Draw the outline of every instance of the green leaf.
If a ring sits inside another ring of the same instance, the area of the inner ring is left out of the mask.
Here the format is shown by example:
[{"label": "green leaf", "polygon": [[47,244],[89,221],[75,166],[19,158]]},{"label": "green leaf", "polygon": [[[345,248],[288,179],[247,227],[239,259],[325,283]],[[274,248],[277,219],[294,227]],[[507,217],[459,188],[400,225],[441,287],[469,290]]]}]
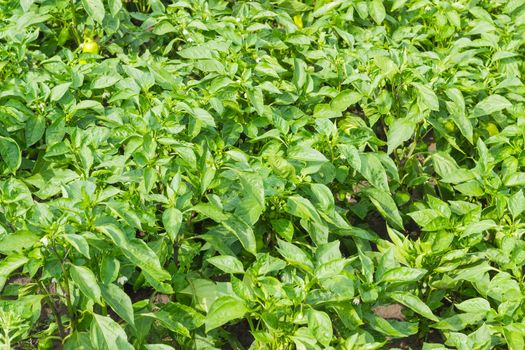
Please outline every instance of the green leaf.
[{"label": "green leaf", "polygon": [[394,0],[392,6],[391,10],[390,11],[392,12],[403,7],[403,5],[408,1],[406,0]]},{"label": "green leaf", "polygon": [[35,243],[39,241],[39,236],[38,236],[31,232],[22,230],[18,230],[17,232],[10,234],[0,234],[0,253],[4,255],[9,255],[13,253],[22,253],[23,250],[32,247]]},{"label": "green leaf", "polygon": [[84,237],[78,234],[64,234],[63,236],[66,241],[72,246],[80,253],[84,256],[89,259],[90,258],[90,254],[89,245]]},{"label": "green leaf", "polygon": [[35,0],[21,0],[20,3],[21,6],[25,13],[26,12],[30,9],[30,8],[32,4],[33,4]]},{"label": "green leaf", "polygon": [[455,185],[454,188],[458,191],[465,195],[475,197],[483,196],[485,193],[482,187],[478,181],[473,180],[463,183],[464,184]]},{"label": "green leaf", "polygon": [[326,347],[330,344],[333,336],[333,332],[332,323],[330,317],[324,312],[313,309],[309,309],[307,313],[308,321],[308,327],[317,340],[320,344]]},{"label": "green leaf", "polygon": [[313,17],[319,17],[324,15],[332,11],[337,7],[344,3],[344,0],[335,0],[323,5],[313,12]]},{"label": "green leaf", "polygon": [[387,137],[388,141],[388,149],[387,153],[389,154],[395,149],[411,138],[413,134],[415,129],[416,123],[413,122],[404,118],[400,119],[396,119],[390,127],[388,133]]},{"label": "green leaf", "polygon": [[163,310],[161,310],[154,313],[144,313],[140,315],[143,317],[148,317],[153,318],[159,321],[163,327],[171,331],[186,337],[190,337],[190,331],[180,322],[177,319],[179,315],[169,313]]},{"label": "green leaf", "polygon": [[132,350],[135,348],[128,342],[126,334],[119,324],[114,321],[109,317],[93,314],[93,318],[91,323],[90,336],[91,341],[95,348],[99,350]]},{"label": "green leaf", "polygon": [[120,268],[120,264],[119,260],[114,257],[105,255],[103,258],[100,267],[100,274],[103,284],[109,284],[117,279],[119,272]]},{"label": "green leaf", "polygon": [[286,241],[291,242],[293,238],[294,230],[293,224],[290,220],[282,218],[278,218],[280,219],[272,219],[271,222],[272,227],[279,235],[280,236],[286,240]]},{"label": "green leaf", "polygon": [[424,269],[411,268],[407,267],[396,267],[385,272],[382,277],[380,281],[394,283],[398,282],[400,283],[417,281],[423,277],[428,271]]},{"label": "green leaf", "polygon": [[439,101],[434,91],[429,86],[413,82],[412,85],[413,85],[418,96],[418,98],[425,107],[432,111],[439,111]]},{"label": "green leaf", "polygon": [[520,190],[510,197],[508,206],[511,214],[514,219],[518,217],[519,217],[519,215],[525,211],[525,197],[523,193],[523,190]]},{"label": "green leaf", "polygon": [[404,305],[412,310],[417,313],[433,321],[437,322],[440,320],[432,312],[430,308],[422,301],[416,296],[408,292],[394,292],[389,294],[390,297],[399,303]]},{"label": "green leaf", "polygon": [[321,218],[319,214],[315,208],[309,200],[303,197],[298,195],[294,195],[287,198],[287,204],[285,210],[292,215],[302,218],[308,219],[318,223],[322,222]]},{"label": "green leaf", "polygon": [[109,283],[101,286],[101,290],[104,300],[113,310],[118,315],[125,321],[129,324],[133,326],[135,325],[133,308],[131,300],[129,296],[120,288],[116,284]]},{"label": "green leaf", "polygon": [[364,178],[371,184],[378,189],[389,193],[388,179],[386,171],[378,156],[376,154],[368,153],[360,153],[360,167],[359,171]]},{"label": "green leaf", "polygon": [[339,260],[334,260],[320,265],[316,268],[314,273],[317,278],[321,279],[334,277],[340,274],[349,262],[343,259],[337,259]]},{"label": "green leaf", "polygon": [[451,88],[446,91],[446,95],[452,100],[450,101],[446,101],[447,110],[460,131],[471,144],[473,143],[473,129],[472,124],[466,116],[465,109],[465,104],[463,96],[460,90],[455,88]]},{"label": "green leaf", "polygon": [[63,350],[98,350],[97,348],[93,348],[89,335],[90,334],[86,332],[81,332],[75,331],[68,336],[64,343]]},{"label": "green leaf", "polygon": [[228,219],[230,216],[226,214],[224,214],[222,210],[216,206],[210,203],[200,203],[196,205],[191,209],[213,220],[218,223],[220,223]]},{"label": "green leaf", "polygon": [[311,260],[305,252],[295,245],[291,243],[278,239],[278,250],[281,255],[290,263],[298,266],[302,268],[306,271],[311,272],[313,271],[314,266]]},{"label": "green leaf", "polygon": [[369,2],[369,9],[370,15],[375,22],[379,25],[382,23],[386,16],[386,12],[385,8],[383,4],[383,0],[373,0]]},{"label": "green leaf", "polygon": [[355,91],[347,90],[343,90],[335,97],[330,104],[331,109],[339,113],[346,111],[349,107],[360,101],[361,95]]},{"label": "green leaf", "polygon": [[61,99],[65,94],[67,92],[69,88],[72,84],[71,82],[67,82],[55,86],[51,89],[50,100],[53,101],[57,101]]},{"label": "green leaf", "polygon": [[236,215],[250,225],[254,225],[259,219],[264,210],[265,204],[264,184],[261,176],[255,173],[241,172],[240,171],[239,176],[243,189],[242,194],[242,198],[235,212]]},{"label": "green leaf", "polygon": [[215,301],[211,306],[205,320],[206,333],[229,322],[235,319],[242,318],[248,310],[244,302],[236,298],[229,296],[222,296],[215,300]]},{"label": "green leaf", "polygon": [[340,112],[339,112],[332,108],[333,107],[329,104],[317,104],[314,108],[314,112],[313,117],[317,119],[323,119],[336,118],[340,116]]},{"label": "green leaf", "polygon": [[403,229],[403,222],[399,212],[395,203],[389,193],[375,188],[366,188],[365,193],[373,204],[384,218],[397,229]]},{"label": "green leaf", "polygon": [[209,126],[212,127],[216,127],[215,121],[212,115],[207,111],[201,108],[194,108],[193,111],[193,116],[204,123],[204,124]]},{"label": "green leaf", "polygon": [[482,298],[476,297],[478,298],[474,298],[468,299],[462,302],[455,305],[458,309],[464,312],[469,313],[485,313],[490,311],[491,307],[490,308],[490,303],[486,300]]},{"label": "green leaf", "polygon": [[366,320],[367,324],[373,329],[388,336],[394,337],[401,338],[407,337],[418,332],[418,323],[403,322],[392,320],[386,320],[371,313],[369,314],[365,314],[363,318]]},{"label": "green leaf", "polygon": [[102,0],[82,0],[82,3],[84,8],[90,17],[91,17],[97,22],[101,25],[103,21],[105,16],[105,11],[104,6]]},{"label": "green leaf", "polygon": [[256,87],[247,90],[247,95],[250,102],[254,108],[258,115],[262,115],[264,111],[264,99],[262,90],[258,87]]},{"label": "green leaf", "polygon": [[0,155],[3,160],[9,169],[14,173],[20,167],[21,163],[21,152],[19,146],[12,138],[0,136]]},{"label": "green leaf", "polygon": [[162,268],[158,257],[147,244],[142,241],[137,239],[129,238],[116,226],[111,224],[105,224],[107,225],[98,226],[98,229],[110,238],[115,245],[120,248],[126,257],[134,264],[140,268],[158,282],[162,282],[171,279],[170,274]]},{"label": "green leaf", "polygon": [[503,110],[511,107],[512,105],[506,98],[500,95],[494,94],[496,95],[491,95],[487,97],[483,100],[478,103],[474,108],[473,112],[474,116],[478,117],[491,114],[495,112]]},{"label": "green leaf", "polygon": [[165,210],[162,215],[162,221],[165,229],[171,241],[175,242],[181,226],[183,218],[182,213],[177,209],[172,207]]},{"label": "green leaf", "polygon": [[101,296],[101,291],[96,278],[93,272],[89,269],[83,266],[70,265],[69,272],[71,277],[74,282],[79,288],[83,294],[97,303],[102,305]]},{"label": "green leaf", "polygon": [[305,64],[303,60],[295,58],[297,59],[294,59],[294,69],[293,78],[292,80],[297,89],[298,90],[302,90],[301,89],[304,85],[306,82],[306,78],[307,76],[305,70]]},{"label": "green leaf", "polygon": [[525,341],[522,330],[513,324],[509,324],[503,328],[503,333],[509,350],[519,350],[525,348]]},{"label": "green leaf", "polygon": [[511,187],[516,186],[524,186],[525,184],[525,172],[517,172],[509,175],[504,181],[505,186]]},{"label": "green leaf", "polygon": [[20,267],[27,263],[29,259],[22,255],[16,254],[14,255],[10,255],[4,258],[0,262],[0,291],[2,290],[10,274]]},{"label": "green leaf", "polygon": [[235,274],[236,273],[244,273],[244,269],[243,265],[241,261],[235,257],[231,256],[221,255],[223,256],[218,256],[212,257],[207,259],[207,261],[221,270],[227,273]]},{"label": "green leaf", "polygon": [[145,347],[146,350],[175,350],[174,348],[168,345],[162,344],[146,344]]},{"label": "green leaf", "polygon": [[121,77],[117,75],[104,75],[97,78],[97,79],[92,82],[91,87],[93,89],[104,89],[110,87],[114,85],[120,80],[121,80]]},{"label": "green leaf", "polygon": [[480,220],[482,221],[478,221],[471,223],[465,227],[464,231],[462,235],[462,236],[466,236],[478,233],[482,233],[488,230],[495,228],[499,226],[492,220]]},{"label": "green leaf", "polygon": [[195,46],[193,47],[185,48],[179,51],[178,53],[181,57],[189,59],[204,59],[209,58],[209,59],[213,58],[212,55],[212,51],[208,48],[204,46]]},{"label": "green leaf", "polygon": [[470,180],[474,178],[473,174],[468,170],[459,168],[456,162],[449,154],[442,152],[437,152],[432,155],[432,158],[435,172],[442,177],[442,182],[449,183],[455,183],[453,184],[464,182]]},{"label": "green leaf", "polygon": [[432,325],[432,328],[441,329],[439,330],[461,331],[466,327],[471,324],[475,324],[483,319],[484,315],[480,313],[474,313],[476,314],[468,313],[462,314],[457,314],[447,318],[445,318],[436,323]]},{"label": "green leaf", "polygon": [[41,115],[34,115],[28,120],[26,124],[25,132],[26,146],[30,146],[34,144],[40,140],[44,134],[45,130],[45,126],[46,126],[44,117]]},{"label": "green leaf", "polygon": [[122,7],[122,3],[121,0],[108,0],[109,8],[110,12],[112,16],[116,16],[116,14],[120,11]]},{"label": "green leaf", "polygon": [[227,221],[222,222],[222,225],[230,232],[235,235],[245,249],[249,252],[255,255],[257,250],[255,235],[252,228],[246,223],[242,220],[232,215]]}]

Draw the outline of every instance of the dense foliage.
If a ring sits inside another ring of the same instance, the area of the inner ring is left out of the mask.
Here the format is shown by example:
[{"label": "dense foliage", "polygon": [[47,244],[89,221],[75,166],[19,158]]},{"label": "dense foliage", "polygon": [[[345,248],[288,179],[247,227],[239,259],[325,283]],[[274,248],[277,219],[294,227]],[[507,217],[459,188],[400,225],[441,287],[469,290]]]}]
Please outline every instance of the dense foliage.
[{"label": "dense foliage", "polygon": [[210,1],[110,0],[2,0],[0,4],[0,341],[2,348],[95,350],[236,349],[525,349],[524,284],[525,88],[524,84],[525,2],[521,0],[312,0]]}]

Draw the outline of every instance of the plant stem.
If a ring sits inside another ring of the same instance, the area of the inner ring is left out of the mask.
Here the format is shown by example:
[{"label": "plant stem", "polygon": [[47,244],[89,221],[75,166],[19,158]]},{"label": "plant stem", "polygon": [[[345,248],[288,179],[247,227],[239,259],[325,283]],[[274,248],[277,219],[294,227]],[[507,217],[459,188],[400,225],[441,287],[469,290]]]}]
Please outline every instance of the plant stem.
[{"label": "plant stem", "polygon": [[69,4],[72,16],[72,23],[71,25],[73,34],[75,38],[77,45],[77,46],[81,44],[82,41],[79,34],[77,30],[77,23],[76,16],[77,16],[75,7],[74,0],[70,0]]},{"label": "plant stem", "polygon": [[54,316],[57,321],[57,325],[60,337],[64,340],[65,335],[65,331],[59,314],[55,304],[51,298],[49,293],[45,286],[41,281],[37,281],[38,286],[45,292],[46,297],[46,301],[50,308]]},{"label": "plant stem", "polygon": [[67,252],[62,258],[58,253],[58,252],[54,246],[50,249],[54,252],[58,259],[59,259],[65,282],[64,290],[66,295],[66,304],[71,321],[71,328],[74,329],[76,328],[76,323],[75,314],[73,306],[71,302],[71,294],[69,286],[69,275],[67,271],[64,266],[65,258],[67,256]]}]

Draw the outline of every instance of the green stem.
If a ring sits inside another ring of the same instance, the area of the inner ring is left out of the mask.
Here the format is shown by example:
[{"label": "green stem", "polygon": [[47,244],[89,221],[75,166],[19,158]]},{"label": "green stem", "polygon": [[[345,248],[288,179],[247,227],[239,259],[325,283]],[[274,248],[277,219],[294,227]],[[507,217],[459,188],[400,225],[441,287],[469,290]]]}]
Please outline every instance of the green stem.
[{"label": "green stem", "polygon": [[77,30],[77,22],[76,18],[77,16],[74,0],[70,0],[69,4],[72,16],[72,23],[71,25],[73,34],[75,38],[78,47],[80,45],[82,41],[79,34]]},{"label": "green stem", "polygon": [[67,253],[62,258],[58,253],[58,252],[54,246],[50,249],[54,252],[58,259],[59,259],[65,282],[64,290],[65,292],[66,304],[68,311],[69,316],[71,320],[71,328],[74,330],[77,324],[74,310],[73,306],[71,302],[71,294],[68,281],[69,281],[69,275],[67,270],[65,269],[64,264]]},{"label": "green stem", "polygon": [[253,325],[253,323],[250,317],[247,317],[247,321],[249,325],[250,329],[252,333],[256,330],[255,329]]},{"label": "green stem", "polygon": [[51,295],[47,290],[45,286],[41,281],[37,281],[38,286],[45,292],[46,298],[45,298],[47,303],[51,309],[52,312],[54,316],[57,321],[57,325],[59,333],[61,339],[64,339],[65,335],[65,331],[59,314],[55,304],[51,298],[50,295]]}]

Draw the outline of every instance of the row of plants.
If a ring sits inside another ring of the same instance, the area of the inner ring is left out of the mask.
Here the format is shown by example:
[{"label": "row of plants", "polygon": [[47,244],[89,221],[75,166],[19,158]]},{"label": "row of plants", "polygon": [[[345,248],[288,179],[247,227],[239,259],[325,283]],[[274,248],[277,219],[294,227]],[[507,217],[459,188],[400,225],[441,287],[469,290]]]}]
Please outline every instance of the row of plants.
[{"label": "row of plants", "polygon": [[518,0],[354,0],[276,0],[272,1],[180,0],[4,0],[0,2],[0,347],[22,349],[283,349],[524,349],[525,193],[525,88],[524,84],[525,2]]}]

